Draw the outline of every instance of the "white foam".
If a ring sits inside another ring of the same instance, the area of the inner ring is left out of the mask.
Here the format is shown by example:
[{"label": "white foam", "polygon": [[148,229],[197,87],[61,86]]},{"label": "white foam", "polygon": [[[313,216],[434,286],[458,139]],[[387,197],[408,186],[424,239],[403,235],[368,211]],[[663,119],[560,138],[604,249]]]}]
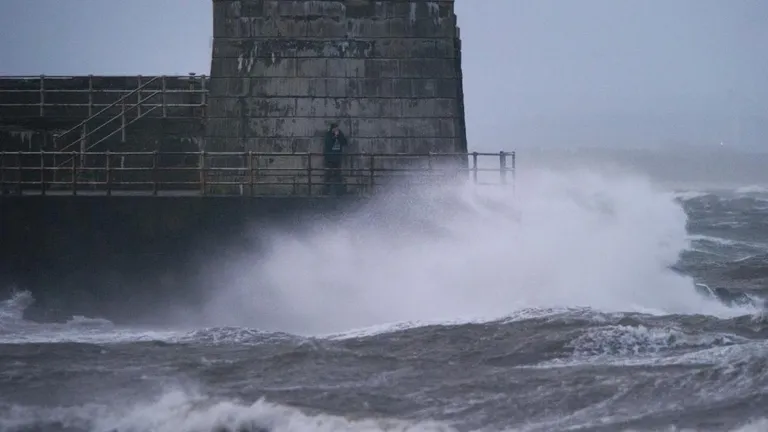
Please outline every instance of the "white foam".
[{"label": "white foam", "polygon": [[687,201],[709,195],[709,193],[700,191],[690,190],[683,191],[677,191],[672,193],[674,197],[683,201]]},{"label": "white foam", "polygon": [[[410,190],[407,196],[388,195],[339,223],[317,223],[309,234],[276,232],[267,254],[260,251],[242,256],[210,273],[213,285],[203,321],[212,326],[233,325],[318,335],[397,322],[447,322],[467,316],[495,319],[523,309],[587,307],[609,312],[696,313],[729,316],[753,312],[745,309],[734,310],[695,294],[692,280],[667,269],[677,261],[679,253],[688,247],[685,212],[668,192],[656,190],[645,178],[602,175],[595,172],[575,171],[566,173],[538,172],[520,173],[517,190],[450,185]],[[411,222],[411,226],[394,223],[405,214]]]},{"label": "white foam", "polygon": [[768,187],[759,185],[752,185],[748,186],[743,186],[736,189],[734,193],[743,195],[748,194],[753,194],[768,193]]},{"label": "white foam", "polygon": [[566,345],[573,349],[576,357],[597,356],[632,356],[654,354],[674,348],[710,347],[716,345],[731,345],[747,341],[746,339],[734,335],[713,333],[697,334],[689,334],[679,329],[670,327],[660,328],[651,328],[644,326],[635,326],[615,325],[591,329]]},{"label": "white foam", "polygon": [[194,392],[177,390],[168,392],[157,399],[131,406],[90,404],[86,406],[49,408],[15,406],[0,412],[0,430],[30,430],[45,424],[56,424],[60,427],[81,430],[135,432],[151,431],[156,432],[263,431],[277,432],[322,431],[436,431],[446,432],[455,430],[448,425],[432,422],[413,422],[388,419],[363,419],[351,420],[344,417],[320,414],[308,415],[297,409],[260,400],[251,404],[230,400],[216,400]]}]

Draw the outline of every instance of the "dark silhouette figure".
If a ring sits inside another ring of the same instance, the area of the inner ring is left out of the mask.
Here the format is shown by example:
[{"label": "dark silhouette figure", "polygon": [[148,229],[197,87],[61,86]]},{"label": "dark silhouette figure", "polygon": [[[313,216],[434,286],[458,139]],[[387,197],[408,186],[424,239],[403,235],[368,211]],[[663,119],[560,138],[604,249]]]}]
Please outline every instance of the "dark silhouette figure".
[{"label": "dark silhouette figure", "polygon": [[339,195],[343,193],[344,186],[341,171],[343,156],[343,152],[347,145],[347,140],[343,133],[339,129],[338,124],[333,123],[326,134],[324,144],[324,160],[325,170],[324,175],[326,191],[335,195]]}]

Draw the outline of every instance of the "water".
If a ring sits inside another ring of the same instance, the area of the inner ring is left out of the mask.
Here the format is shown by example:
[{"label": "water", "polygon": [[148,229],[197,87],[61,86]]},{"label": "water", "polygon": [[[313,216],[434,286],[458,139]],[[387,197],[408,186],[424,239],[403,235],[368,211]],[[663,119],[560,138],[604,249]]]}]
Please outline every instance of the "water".
[{"label": "water", "polygon": [[475,191],[466,186],[433,187],[386,197],[340,223],[324,222],[297,232],[272,231],[268,250],[212,262],[207,271],[210,295],[199,308],[173,317],[175,326],[148,328],[116,325],[99,317],[74,317],[64,324],[42,324],[23,320],[22,311],[34,300],[24,290],[0,304],[0,431],[184,432],[345,430],[352,431],[562,431],[762,431],[768,429],[768,330],[760,299],[768,273],[768,191],[753,187],[733,190],[672,192],[639,178],[574,171],[568,173],[534,172],[521,175],[515,193],[505,189]]}]

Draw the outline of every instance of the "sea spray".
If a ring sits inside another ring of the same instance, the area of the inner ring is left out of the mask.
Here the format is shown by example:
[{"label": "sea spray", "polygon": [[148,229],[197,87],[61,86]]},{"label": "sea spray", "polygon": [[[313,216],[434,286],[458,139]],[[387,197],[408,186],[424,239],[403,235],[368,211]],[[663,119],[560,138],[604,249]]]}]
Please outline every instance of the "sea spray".
[{"label": "sea spray", "polygon": [[209,273],[211,288],[202,321],[214,325],[236,325],[309,334],[315,334],[398,321],[421,320],[448,320],[463,317],[497,318],[525,308],[589,307],[606,311],[634,311],[656,313],[699,313],[725,315],[742,313],[697,295],[691,278],[669,270],[689,243],[686,231],[686,214],[673,195],[656,189],[649,180],[640,177],[575,170],[563,172],[536,171],[520,174],[516,187],[477,187],[471,184],[444,184],[390,191],[340,221],[318,223],[304,232],[271,231],[268,251],[246,254],[221,265]]}]

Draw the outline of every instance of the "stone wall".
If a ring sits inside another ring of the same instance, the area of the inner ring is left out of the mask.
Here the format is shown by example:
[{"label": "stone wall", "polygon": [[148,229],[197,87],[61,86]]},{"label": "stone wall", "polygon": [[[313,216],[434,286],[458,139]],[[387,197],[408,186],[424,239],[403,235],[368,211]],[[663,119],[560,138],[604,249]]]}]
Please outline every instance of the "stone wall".
[{"label": "stone wall", "polygon": [[[459,40],[452,0],[435,1],[415,0],[214,0],[214,43],[211,70],[207,148],[212,151],[317,152],[322,151],[322,137],[332,122],[337,122],[350,141],[349,152],[388,153],[466,152]],[[308,161],[301,158],[262,158],[260,166],[305,170]],[[348,158],[347,168],[367,169],[368,158]],[[321,166],[322,158],[312,160],[313,166]]]},{"label": "stone wall", "polygon": [[167,318],[173,306],[192,307],[218,288],[206,271],[221,271],[227,260],[249,254],[260,256],[261,235],[267,236],[274,229],[297,235],[303,225],[326,218],[332,220],[364,203],[347,199],[286,197],[242,199],[206,197],[155,197],[125,196],[109,198],[94,196],[0,196],[0,299],[8,298],[11,289],[29,290],[37,301],[27,313],[29,318],[66,320],[75,315],[107,318],[117,322],[133,322],[144,319],[141,313]]}]

